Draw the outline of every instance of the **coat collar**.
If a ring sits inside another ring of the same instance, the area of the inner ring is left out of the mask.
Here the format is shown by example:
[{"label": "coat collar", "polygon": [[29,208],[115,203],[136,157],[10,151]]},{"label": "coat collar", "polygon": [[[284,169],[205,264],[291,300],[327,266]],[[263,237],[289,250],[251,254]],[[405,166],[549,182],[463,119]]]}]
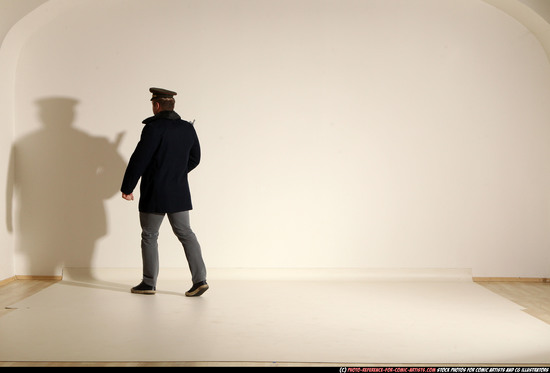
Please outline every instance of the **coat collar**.
[{"label": "coat collar", "polygon": [[147,124],[155,120],[160,119],[167,119],[174,120],[181,119],[181,117],[174,111],[163,111],[153,116],[145,119],[142,123]]}]

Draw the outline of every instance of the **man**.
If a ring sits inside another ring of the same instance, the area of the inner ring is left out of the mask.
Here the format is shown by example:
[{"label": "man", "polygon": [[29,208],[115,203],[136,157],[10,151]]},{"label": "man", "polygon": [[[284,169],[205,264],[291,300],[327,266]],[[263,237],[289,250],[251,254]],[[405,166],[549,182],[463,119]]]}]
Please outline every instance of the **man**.
[{"label": "man", "polygon": [[156,284],[159,269],[158,246],[157,241],[160,227],[165,215],[167,215],[173,231],[183,246],[192,276],[193,286],[184,295],[189,296],[201,296],[209,287],[206,281],[206,269],[203,260],[200,246],[195,235],[191,229],[189,221],[189,212],[192,206],[187,174],[200,163],[200,147],[198,137],[192,124],[181,119],[174,109],[176,92],[157,88],[150,88],[152,105],[154,116],[145,119],[140,141],[131,157],[125,173],[121,188],[122,198],[129,201],[134,200],[133,191],[141,177],[139,209],[142,238],[141,243],[143,266],[143,278],[140,284],[131,289],[132,293],[145,294],[155,294]]}]

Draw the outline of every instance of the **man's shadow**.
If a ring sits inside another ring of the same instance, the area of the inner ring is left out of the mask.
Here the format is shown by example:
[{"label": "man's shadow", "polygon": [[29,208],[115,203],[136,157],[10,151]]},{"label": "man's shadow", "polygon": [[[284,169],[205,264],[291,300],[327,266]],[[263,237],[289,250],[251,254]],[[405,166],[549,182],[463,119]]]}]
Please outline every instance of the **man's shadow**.
[{"label": "man's shadow", "polygon": [[109,232],[104,202],[118,192],[126,164],[117,149],[124,133],[120,133],[114,141],[101,137],[92,136],[72,126],[75,119],[77,100],[63,97],[54,97],[38,100],[39,115],[43,128],[20,139],[13,145],[11,156],[6,198],[8,231],[17,230],[16,248],[26,256],[27,275],[59,275],[63,267],[91,268],[96,241]]}]

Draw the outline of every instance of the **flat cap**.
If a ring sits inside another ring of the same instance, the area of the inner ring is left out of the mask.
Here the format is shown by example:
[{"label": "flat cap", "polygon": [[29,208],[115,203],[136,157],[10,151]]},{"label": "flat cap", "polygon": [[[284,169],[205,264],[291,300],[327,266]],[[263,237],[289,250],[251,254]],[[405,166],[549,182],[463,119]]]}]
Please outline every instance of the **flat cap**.
[{"label": "flat cap", "polygon": [[159,98],[173,98],[173,96],[177,95],[177,93],[169,90],[158,88],[150,88],[149,90],[153,95],[151,99],[151,100]]}]

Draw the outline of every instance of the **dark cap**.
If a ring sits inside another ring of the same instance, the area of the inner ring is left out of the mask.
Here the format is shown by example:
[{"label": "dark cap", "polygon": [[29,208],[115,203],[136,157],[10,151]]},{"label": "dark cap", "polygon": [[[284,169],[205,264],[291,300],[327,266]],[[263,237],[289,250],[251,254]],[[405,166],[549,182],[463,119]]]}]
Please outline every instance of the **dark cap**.
[{"label": "dark cap", "polygon": [[151,101],[158,98],[173,98],[173,96],[177,95],[177,93],[169,90],[158,88],[150,88],[149,90],[153,95],[151,99]]}]

